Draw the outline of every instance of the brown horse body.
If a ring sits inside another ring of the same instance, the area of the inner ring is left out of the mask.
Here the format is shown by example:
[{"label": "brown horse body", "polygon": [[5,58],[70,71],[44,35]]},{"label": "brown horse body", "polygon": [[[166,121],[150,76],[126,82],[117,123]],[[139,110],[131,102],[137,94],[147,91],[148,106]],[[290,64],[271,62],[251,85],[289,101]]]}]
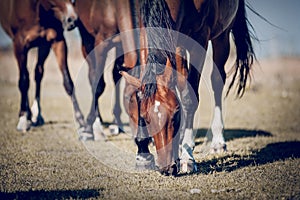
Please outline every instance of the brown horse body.
[{"label": "brown horse body", "polygon": [[[215,107],[214,114],[211,126],[212,134],[209,138],[210,140],[210,148],[212,152],[218,152],[227,149],[223,135],[224,126],[222,116],[222,95],[226,77],[226,73],[224,67],[229,55],[229,36],[231,31],[234,38],[237,52],[235,71],[232,81],[229,87],[229,90],[234,83],[236,78],[238,78],[237,95],[242,96],[244,92],[253,60],[255,56],[253,50],[247,24],[244,0],[239,0],[219,1],[221,0],[209,1],[188,0],[182,1],[155,0],[151,1],[145,1],[148,6],[150,18],[145,26],[156,26],[176,30],[190,37],[187,39],[181,38],[173,41],[179,49],[188,51],[190,55],[190,69],[176,61],[176,70],[186,77],[186,81],[182,80],[182,77],[178,77],[178,88],[180,93],[183,116],[184,117],[182,127],[183,131],[181,141],[182,150],[180,156],[181,170],[184,172],[191,172],[196,170],[195,161],[193,157],[194,139],[193,127],[194,115],[199,103],[199,97],[198,90],[202,68],[204,63],[209,39],[212,43],[214,65],[211,77],[215,100]],[[160,40],[161,34],[158,33],[151,38],[153,43],[162,43],[164,40]],[[172,60],[171,54],[165,56]],[[146,106],[146,110],[149,110],[151,106]],[[181,53],[181,58],[186,55]],[[157,51],[156,56],[161,54]],[[192,44],[189,40],[193,40]]]},{"label": "brown horse body", "polygon": [[[44,67],[44,63],[52,47],[55,54],[61,71],[63,76],[65,90],[72,99],[75,112],[75,116],[80,126],[84,126],[84,121],[83,116],[78,106],[74,91],[73,83],[68,70],[67,59],[67,48],[65,39],[63,35],[64,29],[70,30],[74,28],[77,16],[70,1],[46,0],[28,0],[24,1],[18,0],[5,0],[0,2],[0,16],[1,24],[4,29],[13,40],[14,51],[17,61],[19,69],[19,87],[21,94],[21,100],[20,117],[17,129],[21,131],[25,131],[29,129],[32,123],[34,125],[42,125],[44,122],[40,112],[40,86],[43,75]],[[27,52],[34,47],[38,47],[38,59],[35,70],[36,90],[35,100],[32,107],[32,113],[29,107],[28,95],[29,83],[29,74],[27,68]]]},{"label": "brown horse body", "polygon": [[[103,73],[105,60],[108,50],[117,44],[117,55],[124,54],[124,58],[117,59],[117,64],[130,68],[140,65],[127,72],[121,71],[126,80],[126,84],[124,100],[126,110],[130,117],[130,122],[138,149],[136,163],[139,168],[151,168],[153,164],[153,157],[148,150],[149,136],[154,138],[158,156],[157,164],[161,172],[165,174],[176,174],[178,170],[176,162],[178,158],[179,134],[183,135],[180,142],[182,147],[180,158],[182,172],[191,172],[195,170],[195,161],[193,157],[194,140],[193,127],[194,114],[199,102],[198,88],[209,39],[212,41],[214,66],[211,78],[216,103],[212,127],[211,149],[215,152],[226,149],[223,133],[222,104],[222,94],[226,76],[224,66],[229,54],[229,35],[232,30],[237,50],[237,58],[235,74],[231,86],[239,73],[238,95],[243,95],[247,79],[254,55],[248,30],[245,14],[244,0],[215,1],[181,0],[165,0],[99,1],[91,0],[87,1],[77,1],[76,5],[81,21],[79,25],[83,39],[83,53],[87,58],[90,68],[90,79],[94,96],[86,130],[92,132],[92,125],[95,120],[98,105],[97,100],[104,88]],[[190,39],[179,39],[177,35],[168,30],[180,31]],[[187,68],[185,50],[190,53],[190,69]],[[178,88],[182,107],[180,112],[178,98],[176,94],[176,87]],[[129,30],[139,28],[138,35]],[[186,41],[191,39],[195,44]],[[118,36],[113,35],[120,32]]]},{"label": "brown horse body", "polygon": [[95,134],[103,134],[102,121],[98,104],[98,99],[105,89],[104,72],[105,63],[108,51],[114,47],[116,47],[116,55],[118,55],[113,70],[113,76],[116,87],[115,93],[116,99],[113,113],[114,113],[115,118],[114,122],[120,127],[122,127],[122,123],[120,117],[121,113],[119,84],[118,83],[121,77],[119,73],[119,69],[121,65],[125,65],[130,68],[134,67],[137,61],[137,55],[135,48],[134,37],[131,32],[127,32],[127,35],[122,33],[132,29],[131,9],[128,1],[117,1],[105,0],[101,1],[91,0],[76,0],[75,5],[76,11],[79,17],[78,26],[82,40],[82,52],[88,63],[89,67],[89,79],[92,89],[93,98],[90,110],[87,119],[87,125],[81,134],[80,139],[83,140],[93,139]]},{"label": "brown horse body", "polygon": [[[75,5],[76,11],[79,17],[78,27],[82,38],[82,51],[89,65],[89,77],[92,88],[93,100],[87,120],[87,125],[81,137],[82,140],[93,139],[93,134],[89,135],[85,133],[95,133],[93,126],[98,117],[101,119],[98,107],[98,98],[103,92],[105,85],[103,78],[103,71],[107,53],[111,48],[116,47],[117,57],[113,73],[115,84],[121,77],[119,73],[120,66],[130,69],[140,63],[142,67],[137,67],[127,73],[123,72],[120,74],[134,74],[138,78],[136,85],[126,84],[124,101],[126,110],[130,117],[130,123],[138,146],[137,167],[148,168],[152,168],[154,160],[148,149],[149,138],[153,135],[158,153],[158,164],[161,168],[165,167],[174,161],[172,154],[172,144],[174,129],[179,125],[173,120],[179,109],[179,104],[174,92],[175,88],[170,89],[169,85],[174,75],[174,70],[165,70],[165,74],[158,76],[158,88],[155,97],[150,101],[144,102],[144,99],[137,94],[141,90],[142,86],[141,81],[143,72],[145,68],[148,50],[147,41],[145,33],[131,30],[135,28],[143,28],[143,24],[140,20],[141,16],[139,13],[139,1],[114,1],[76,0]],[[121,112],[114,112],[116,118]],[[118,90],[115,98],[119,98],[119,94]],[[137,54],[139,57],[139,62],[137,62]],[[132,13],[136,11],[136,16]],[[160,105],[155,105],[158,101]],[[168,145],[168,150],[164,147]],[[150,111],[149,106],[153,108]]]}]

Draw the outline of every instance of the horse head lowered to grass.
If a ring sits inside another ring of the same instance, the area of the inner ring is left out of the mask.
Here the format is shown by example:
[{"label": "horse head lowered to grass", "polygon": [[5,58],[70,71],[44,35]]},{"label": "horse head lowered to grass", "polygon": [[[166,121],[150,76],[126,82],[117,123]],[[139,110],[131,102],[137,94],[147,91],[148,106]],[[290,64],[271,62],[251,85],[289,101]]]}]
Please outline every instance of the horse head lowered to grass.
[{"label": "horse head lowered to grass", "polygon": [[[79,27],[82,36],[83,52],[89,64],[89,76],[93,94],[93,99],[84,132],[89,133],[83,139],[94,139],[92,126],[99,115],[98,106],[98,98],[103,92],[105,85],[103,78],[104,63],[109,49],[116,47],[117,60],[114,72],[120,71],[121,75],[127,80],[124,95],[125,108],[130,117],[130,124],[138,149],[135,165],[139,168],[154,168],[154,156],[149,152],[148,144],[153,136],[155,142],[158,158],[156,164],[162,173],[168,175],[176,175],[179,169],[184,172],[197,171],[193,155],[194,141],[193,124],[195,112],[199,103],[198,87],[208,45],[208,41],[212,41],[214,66],[211,77],[215,100],[215,106],[212,127],[211,151],[216,152],[227,150],[223,135],[224,128],[222,116],[222,95],[226,77],[224,66],[229,56],[229,36],[232,31],[237,51],[236,63],[233,78],[229,88],[231,88],[238,78],[237,91],[238,95],[243,96],[254,56],[250,35],[248,29],[244,0],[219,1],[167,0],[146,0],[84,1],[77,0],[75,4],[80,18]],[[120,79],[119,73],[114,73],[116,80]],[[189,61],[186,51],[189,55]]]},{"label": "horse head lowered to grass", "polygon": [[[210,146],[211,152],[218,152],[226,150],[226,146],[223,134],[224,128],[222,113],[222,95],[224,86],[226,79],[225,64],[229,56],[230,42],[229,44],[230,33],[232,33],[237,53],[232,82],[229,85],[228,92],[237,80],[237,94],[239,97],[243,96],[253,61],[255,57],[249,32],[244,0],[214,1],[201,1],[185,0],[187,1],[155,0],[152,1],[144,0],[139,1],[144,9],[140,9],[144,27],[154,27],[178,31],[188,37],[184,38],[169,34],[170,31],[146,31],[146,46],[147,51],[145,71],[140,79],[141,83],[139,96],[145,99],[152,97],[151,105],[148,100],[140,100],[137,96],[138,109],[145,107],[147,112],[152,108],[157,109],[154,105],[162,105],[168,102],[176,97],[169,96],[167,92],[159,94],[159,78],[167,67],[163,67],[168,63],[172,68],[185,77],[185,81],[182,81],[182,77],[177,74],[174,79],[177,79],[177,86],[179,93],[177,98],[181,100],[181,119],[180,125],[181,135],[179,143],[181,146],[180,159],[180,171],[189,173],[196,171],[195,160],[193,156],[194,142],[195,137],[193,131],[194,116],[199,103],[199,96],[198,89],[202,70],[205,59],[208,42],[212,41],[214,67],[211,75],[212,87],[214,93],[215,105],[214,114],[211,126],[212,134],[210,142]],[[177,157],[170,159],[170,155],[176,156],[177,152],[170,153],[177,148],[171,149],[167,138],[169,134],[164,133],[157,141],[162,142],[164,155],[158,159],[158,164],[166,164],[160,167],[161,171],[166,174],[176,174],[176,166],[173,164]],[[138,79],[124,72],[126,81],[136,85]],[[177,57],[185,58],[185,50],[190,54],[189,67]],[[154,100],[161,94],[163,101],[156,104]],[[170,133],[173,137],[172,141],[176,143],[176,133],[173,128],[173,133]],[[147,126],[147,122],[139,123],[139,127]],[[141,117],[145,112],[139,111],[137,115]],[[142,153],[148,153],[148,148],[140,147],[146,151]],[[151,159],[148,155],[141,160]],[[155,131],[149,134],[155,138]],[[138,130],[137,138],[141,137]],[[174,93],[173,86],[169,88]],[[144,147],[147,143],[148,142],[144,142]],[[165,123],[165,127],[169,123]]]}]

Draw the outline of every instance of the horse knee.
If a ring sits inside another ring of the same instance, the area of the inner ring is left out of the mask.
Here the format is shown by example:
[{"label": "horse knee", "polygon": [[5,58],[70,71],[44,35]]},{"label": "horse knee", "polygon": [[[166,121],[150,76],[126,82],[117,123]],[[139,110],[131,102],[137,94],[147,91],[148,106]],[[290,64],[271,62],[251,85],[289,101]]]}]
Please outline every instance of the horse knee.
[{"label": "horse knee", "polygon": [[36,66],[35,71],[35,81],[37,82],[41,82],[42,78],[43,78],[44,70],[42,66],[41,65],[37,65],[39,66]]},{"label": "horse knee", "polygon": [[106,86],[106,84],[103,79],[101,79],[102,81],[98,83],[95,91],[93,92],[95,92],[95,96],[98,97],[100,97],[104,91],[104,90]]},{"label": "horse knee", "polygon": [[212,73],[211,75],[211,79],[213,86],[218,84],[219,85],[224,86],[226,78],[226,73],[223,68],[221,69],[214,68]]},{"label": "horse knee", "polygon": [[20,91],[27,91],[29,88],[29,75],[27,69],[26,71],[20,74],[19,83],[18,83]]},{"label": "horse knee", "polygon": [[72,96],[74,87],[72,80],[68,79],[64,79],[64,82],[63,82],[66,93],[70,96]]}]

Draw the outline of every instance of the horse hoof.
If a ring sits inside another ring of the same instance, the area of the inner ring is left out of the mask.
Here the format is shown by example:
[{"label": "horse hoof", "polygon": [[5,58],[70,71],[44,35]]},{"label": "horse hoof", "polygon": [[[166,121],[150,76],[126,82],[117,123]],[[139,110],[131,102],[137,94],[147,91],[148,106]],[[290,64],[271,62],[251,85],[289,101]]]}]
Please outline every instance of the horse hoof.
[{"label": "horse hoof", "polygon": [[103,126],[99,117],[97,117],[94,122],[92,126],[92,130],[89,129],[91,128],[87,128],[86,132],[92,132],[94,136],[94,140],[96,141],[101,140],[107,140],[107,138],[105,134],[104,135],[104,131]]},{"label": "horse hoof", "polygon": [[19,120],[17,126],[17,130],[23,132],[25,132],[29,130],[31,126],[31,121],[27,119],[27,117],[28,116],[24,115],[20,117],[19,116]]},{"label": "horse hoof", "polygon": [[42,116],[40,115],[39,114],[36,118],[32,118],[32,126],[34,126],[35,127],[44,125],[44,120]]},{"label": "horse hoof", "polygon": [[196,164],[194,160],[190,160],[186,161],[181,160],[180,163],[180,171],[185,174],[189,174],[193,173],[198,172],[198,169]]},{"label": "horse hoof", "polygon": [[219,143],[217,144],[211,145],[211,149],[210,153],[213,154],[219,154],[227,152],[227,148],[225,143]]},{"label": "horse hoof", "polygon": [[168,176],[173,175],[171,176],[175,176],[177,175],[179,171],[177,165],[178,164],[175,164],[159,169],[159,172],[163,175]]},{"label": "horse hoof", "polygon": [[82,131],[79,135],[79,140],[82,141],[94,141],[94,137],[93,133],[83,132]]},{"label": "horse hoof", "polygon": [[85,132],[85,127],[80,126],[77,130],[78,137],[79,135],[80,137],[80,134]]},{"label": "horse hoof", "polygon": [[149,153],[144,153],[146,154],[138,154],[136,157],[136,169],[139,170],[154,170],[155,168],[155,163],[153,154]]},{"label": "horse hoof", "polygon": [[118,135],[120,133],[120,129],[119,129],[118,125],[114,124],[110,125],[109,124],[109,128],[111,135]]}]

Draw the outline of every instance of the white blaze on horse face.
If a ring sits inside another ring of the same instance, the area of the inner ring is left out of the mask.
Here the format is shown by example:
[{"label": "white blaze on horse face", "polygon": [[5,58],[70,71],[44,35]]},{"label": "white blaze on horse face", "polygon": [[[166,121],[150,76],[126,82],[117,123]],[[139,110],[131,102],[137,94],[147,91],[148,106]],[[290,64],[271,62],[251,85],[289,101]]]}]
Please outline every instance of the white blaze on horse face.
[{"label": "white blaze on horse face", "polygon": [[75,17],[73,18],[77,19],[77,15],[72,4],[70,3],[69,2],[66,6],[67,10],[67,16],[70,17]]},{"label": "white blaze on horse face", "polygon": [[64,17],[63,22],[64,29],[71,30],[76,27],[75,23],[78,18],[78,16],[75,11],[73,5],[70,3],[66,3],[66,13]]},{"label": "white blaze on horse face", "polygon": [[213,136],[211,145],[213,149],[215,149],[217,150],[224,147],[225,143],[225,141],[223,135],[223,124],[222,113],[220,107],[216,106],[214,112],[214,116],[211,128]]},{"label": "white blaze on horse face", "polygon": [[160,105],[160,102],[155,100],[155,103],[154,112],[158,113],[156,112],[160,111],[158,109]]},{"label": "white blaze on horse face", "polygon": [[161,121],[162,115],[160,111],[159,113],[159,107],[161,103],[159,101],[155,100],[154,112],[157,113],[159,121],[158,120],[159,124],[159,127],[161,127]]}]

